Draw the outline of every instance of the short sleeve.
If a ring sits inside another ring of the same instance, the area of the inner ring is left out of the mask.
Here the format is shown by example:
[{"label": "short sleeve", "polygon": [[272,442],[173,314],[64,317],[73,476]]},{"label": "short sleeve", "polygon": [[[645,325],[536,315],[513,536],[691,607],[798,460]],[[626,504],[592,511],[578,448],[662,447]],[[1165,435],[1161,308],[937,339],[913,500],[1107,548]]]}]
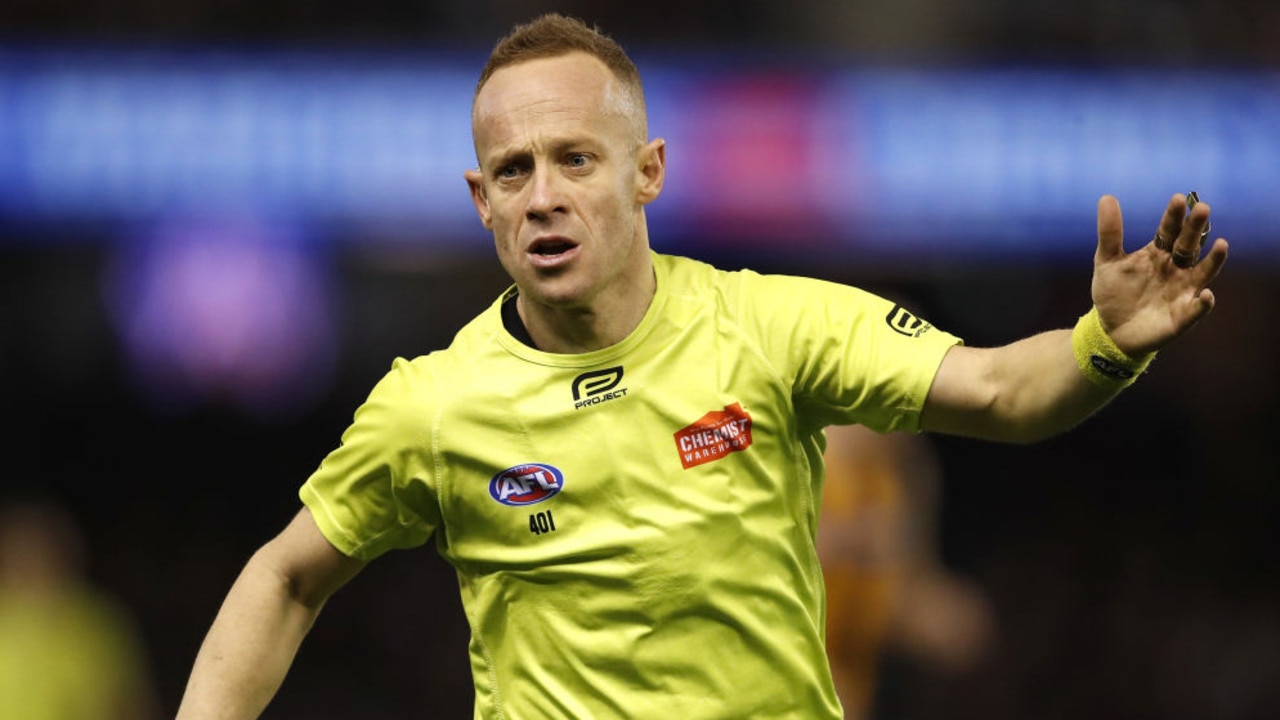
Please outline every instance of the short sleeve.
[{"label": "short sleeve", "polygon": [[853,286],[809,278],[745,273],[740,294],[742,321],[759,333],[761,348],[782,376],[792,383],[792,394],[798,410],[809,414],[813,422],[820,425],[860,423],[880,432],[899,430],[918,431],[921,413],[929,389],[946,352],[963,340],[938,328],[896,302]]},{"label": "short sleeve", "polygon": [[430,374],[423,357],[412,362],[397,358],[391,370],[377,383],[344,432],[339,447],[330,452],[298,491],[302,502],[309,508],[321,532],[341,553],[368,561],[390,550],[416,547],[426,542],[441,521],[436,491],[432,447],[432,411]]}]

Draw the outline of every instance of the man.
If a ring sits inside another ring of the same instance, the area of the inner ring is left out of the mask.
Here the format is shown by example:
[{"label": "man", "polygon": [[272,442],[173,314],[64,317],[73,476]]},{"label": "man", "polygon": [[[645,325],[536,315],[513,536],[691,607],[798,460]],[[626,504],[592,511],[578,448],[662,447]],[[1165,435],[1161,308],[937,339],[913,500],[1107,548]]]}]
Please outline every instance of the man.
[{"label": "man", "polygon": [[[880,434],[856,424],[826,428],[825,478],[817,544],[827,593],[826,642],[833,678],[847,720],[861,720],[893,706],[896,698],[913,691],[898,678],[887,678],[900,692],[880,693],[882,670],[922,670],[927,676],[960,675],[975,668],[994,641],[995,625],[989,600],[973,580],[944,566],[937,542],[939,505],[943,484],[941,461],[927,435],[907,433]],[[908,683],[916,673],[906,673]]]},{"label": "man", "polygon": [[90,550],[84,530],[63,502],[52,497],[0,497],[0,718],[28,720],[147,720],[158,717],[154,685],[147,648],[130,609],[104,587],[97,586],[89,572]]},{"label": "man", "polygon": [[999,348],[972,348],[880,298],[853,288],[807,279],[725,271],[650,251],[644,208],[661,194],[666,166],[663,140],[648,140],[642,89],[635,67],[614,41],[573,20],[551,14],[519,28],[497,45],[478,83],[471,120],[479,168],[464,173],[477,211],[514,285],[460,332],[447,350],[396,363],[372,391],[342,440],[299,491],[305,508],[251,558],[229,592],[196,658],[178,718],[252,718],[267,706],[326,599],[377,555],[435,539],[439,552],[455,567],[469,624],[476,718],[836,718],[841,714],[825,655],[823,585],[814,543],[822,479],[822,431],[827,425],[860,423],[882,432],[924,430],[1024,444],[1066,430],[1092,414],[1141,373],[1150,355],[1192,326],[1214,306],[1208,286],[1226,260],[1227,241],[1217,240],[1202,261],[1196,254],[1210,209],[1203,202],[1188,214],[1182,196],[1171,199],[1155,241],[1128,255],[1122,249],[1120,207],[1111,196],[1100,200],[1092,310],[1074,330],[1051,331]]}]

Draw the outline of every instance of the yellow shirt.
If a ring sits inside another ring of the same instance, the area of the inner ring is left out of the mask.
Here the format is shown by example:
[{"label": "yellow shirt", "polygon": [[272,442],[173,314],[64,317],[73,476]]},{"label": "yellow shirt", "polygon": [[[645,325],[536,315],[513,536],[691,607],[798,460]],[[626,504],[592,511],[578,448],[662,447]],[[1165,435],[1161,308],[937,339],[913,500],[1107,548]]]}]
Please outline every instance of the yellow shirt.
[{"label": "yellow shirt", "polygon": [[7,591],[0,585],[0,718],[18,720],[103,720],[122,717],[121,712],[140,705],[145,684],[142,651],[130,622],[117,605],[87,588],[73,586],[62,592],[45,596]]},{"label": "yellow shirt", "polygon": [[857,289],[812,279],[722,271],[699,262],[654,253],[657,293],[639,327],[611,348],[578,355],[547,354],[525,346],[503,329],[499,301],[461,330],[448,349],[410,360],[399,359],[373,390],[336,448],[299,491],[322,531],[343,553],[364,559],[422,544],[434,534],[439,553],[455,567],[472,635],[470,649],[478,718],[736,718],[839,718],[840,711],[824,652],[824,587],[814,541],[821,495],[823,427],[858,422],[882,430],[916,430],[925,395],[945,351],[959,340],[911,316],[893,303]]}]

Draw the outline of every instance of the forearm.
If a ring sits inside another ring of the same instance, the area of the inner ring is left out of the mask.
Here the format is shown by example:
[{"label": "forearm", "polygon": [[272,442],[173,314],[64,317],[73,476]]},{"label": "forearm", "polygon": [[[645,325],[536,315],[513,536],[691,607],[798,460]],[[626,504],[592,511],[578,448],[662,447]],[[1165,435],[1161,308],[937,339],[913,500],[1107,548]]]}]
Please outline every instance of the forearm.
[{"label": "forearm", "polygon": [[1101,386],[1084,377],[1072,349],[1071,330],[1056,330],[1036,335],[1004,348],[999,357],[1004,372],[1012,379],[1002,396],[994,414],[1015,442],[1032,442],[1056,435],[1074,427],[1102,408],[1116,396],[1124,385],[1120,381]]},{"label": "forearm", "polygon": [[278,690],[303,639],[317,616],[322,603],[307,604],[295,598],[288,580],[274,569],[268,558],[269,550],[265,547],[253,556],[231,588],[197,655],[178,714],[178,720],[222,720],[257,718]]},{"label": "forearm", "polygon": [[1087,379],[1078,365],[1073,351],[1070,330],[1055,330],[1038,334],[998,348],[955,348],[941,367],[930,393],[923,421],[926,430],[1012,443],[1031,443],[1063,432],[1077,425],[1108,403],[1121,390],[1121,383],[1103,387]]}]

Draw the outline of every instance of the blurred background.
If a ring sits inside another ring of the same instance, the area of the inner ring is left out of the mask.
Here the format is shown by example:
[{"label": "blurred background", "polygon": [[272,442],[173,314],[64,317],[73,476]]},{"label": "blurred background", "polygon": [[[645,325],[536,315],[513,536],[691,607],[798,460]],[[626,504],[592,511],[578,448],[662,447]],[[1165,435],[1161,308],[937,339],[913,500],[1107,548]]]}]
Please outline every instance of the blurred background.
[{"label": "blurred background", "polygon": [[[668,139],[668,186],[649,214],[655,247],[735,267],[821,276],[887,294],[974,345],[1002,343],[1044,328],[1069,326],[1088,308],[1097,198],[1107,192],[1121,199],[1130,250],[1148,241],[1170,195],[1195,189],[1213,208],[1214,233],[1233,242],[1212,317],[1156,360],[1148,376],[1080,429],[1030,448],[929,437],[941,480],[933,518],[940,563],[971,580],[989,602],[994,627],[986,651],[956,670],[885,652],[874,718],[1276,718],[1280,713],[1280,502],[1276,338],[1280,288],[1280,6],[1267,0],[1076,2],[889,0],[704,1],[629,3],[391,0],[349,3],[290,0],[4,0],[0,5],[0,404],[6,417],[0,504],[59,507],[80,551],[77,572],[123,614],[146,716],[172,716],[202,636],[241,565],[298,510],[297,488],[330,448],[391,359],[437,349],[507,286],[468,198],[461,172],[474,164],[468,125],[471,90],[491,45],[513,25],[551,8],[598,23],[631,51],[647,84],[651,135]],[[469,717],[471,698],[466,627],[452,573],[430,547],[384,557],[330,602],[267,718]]]}]

